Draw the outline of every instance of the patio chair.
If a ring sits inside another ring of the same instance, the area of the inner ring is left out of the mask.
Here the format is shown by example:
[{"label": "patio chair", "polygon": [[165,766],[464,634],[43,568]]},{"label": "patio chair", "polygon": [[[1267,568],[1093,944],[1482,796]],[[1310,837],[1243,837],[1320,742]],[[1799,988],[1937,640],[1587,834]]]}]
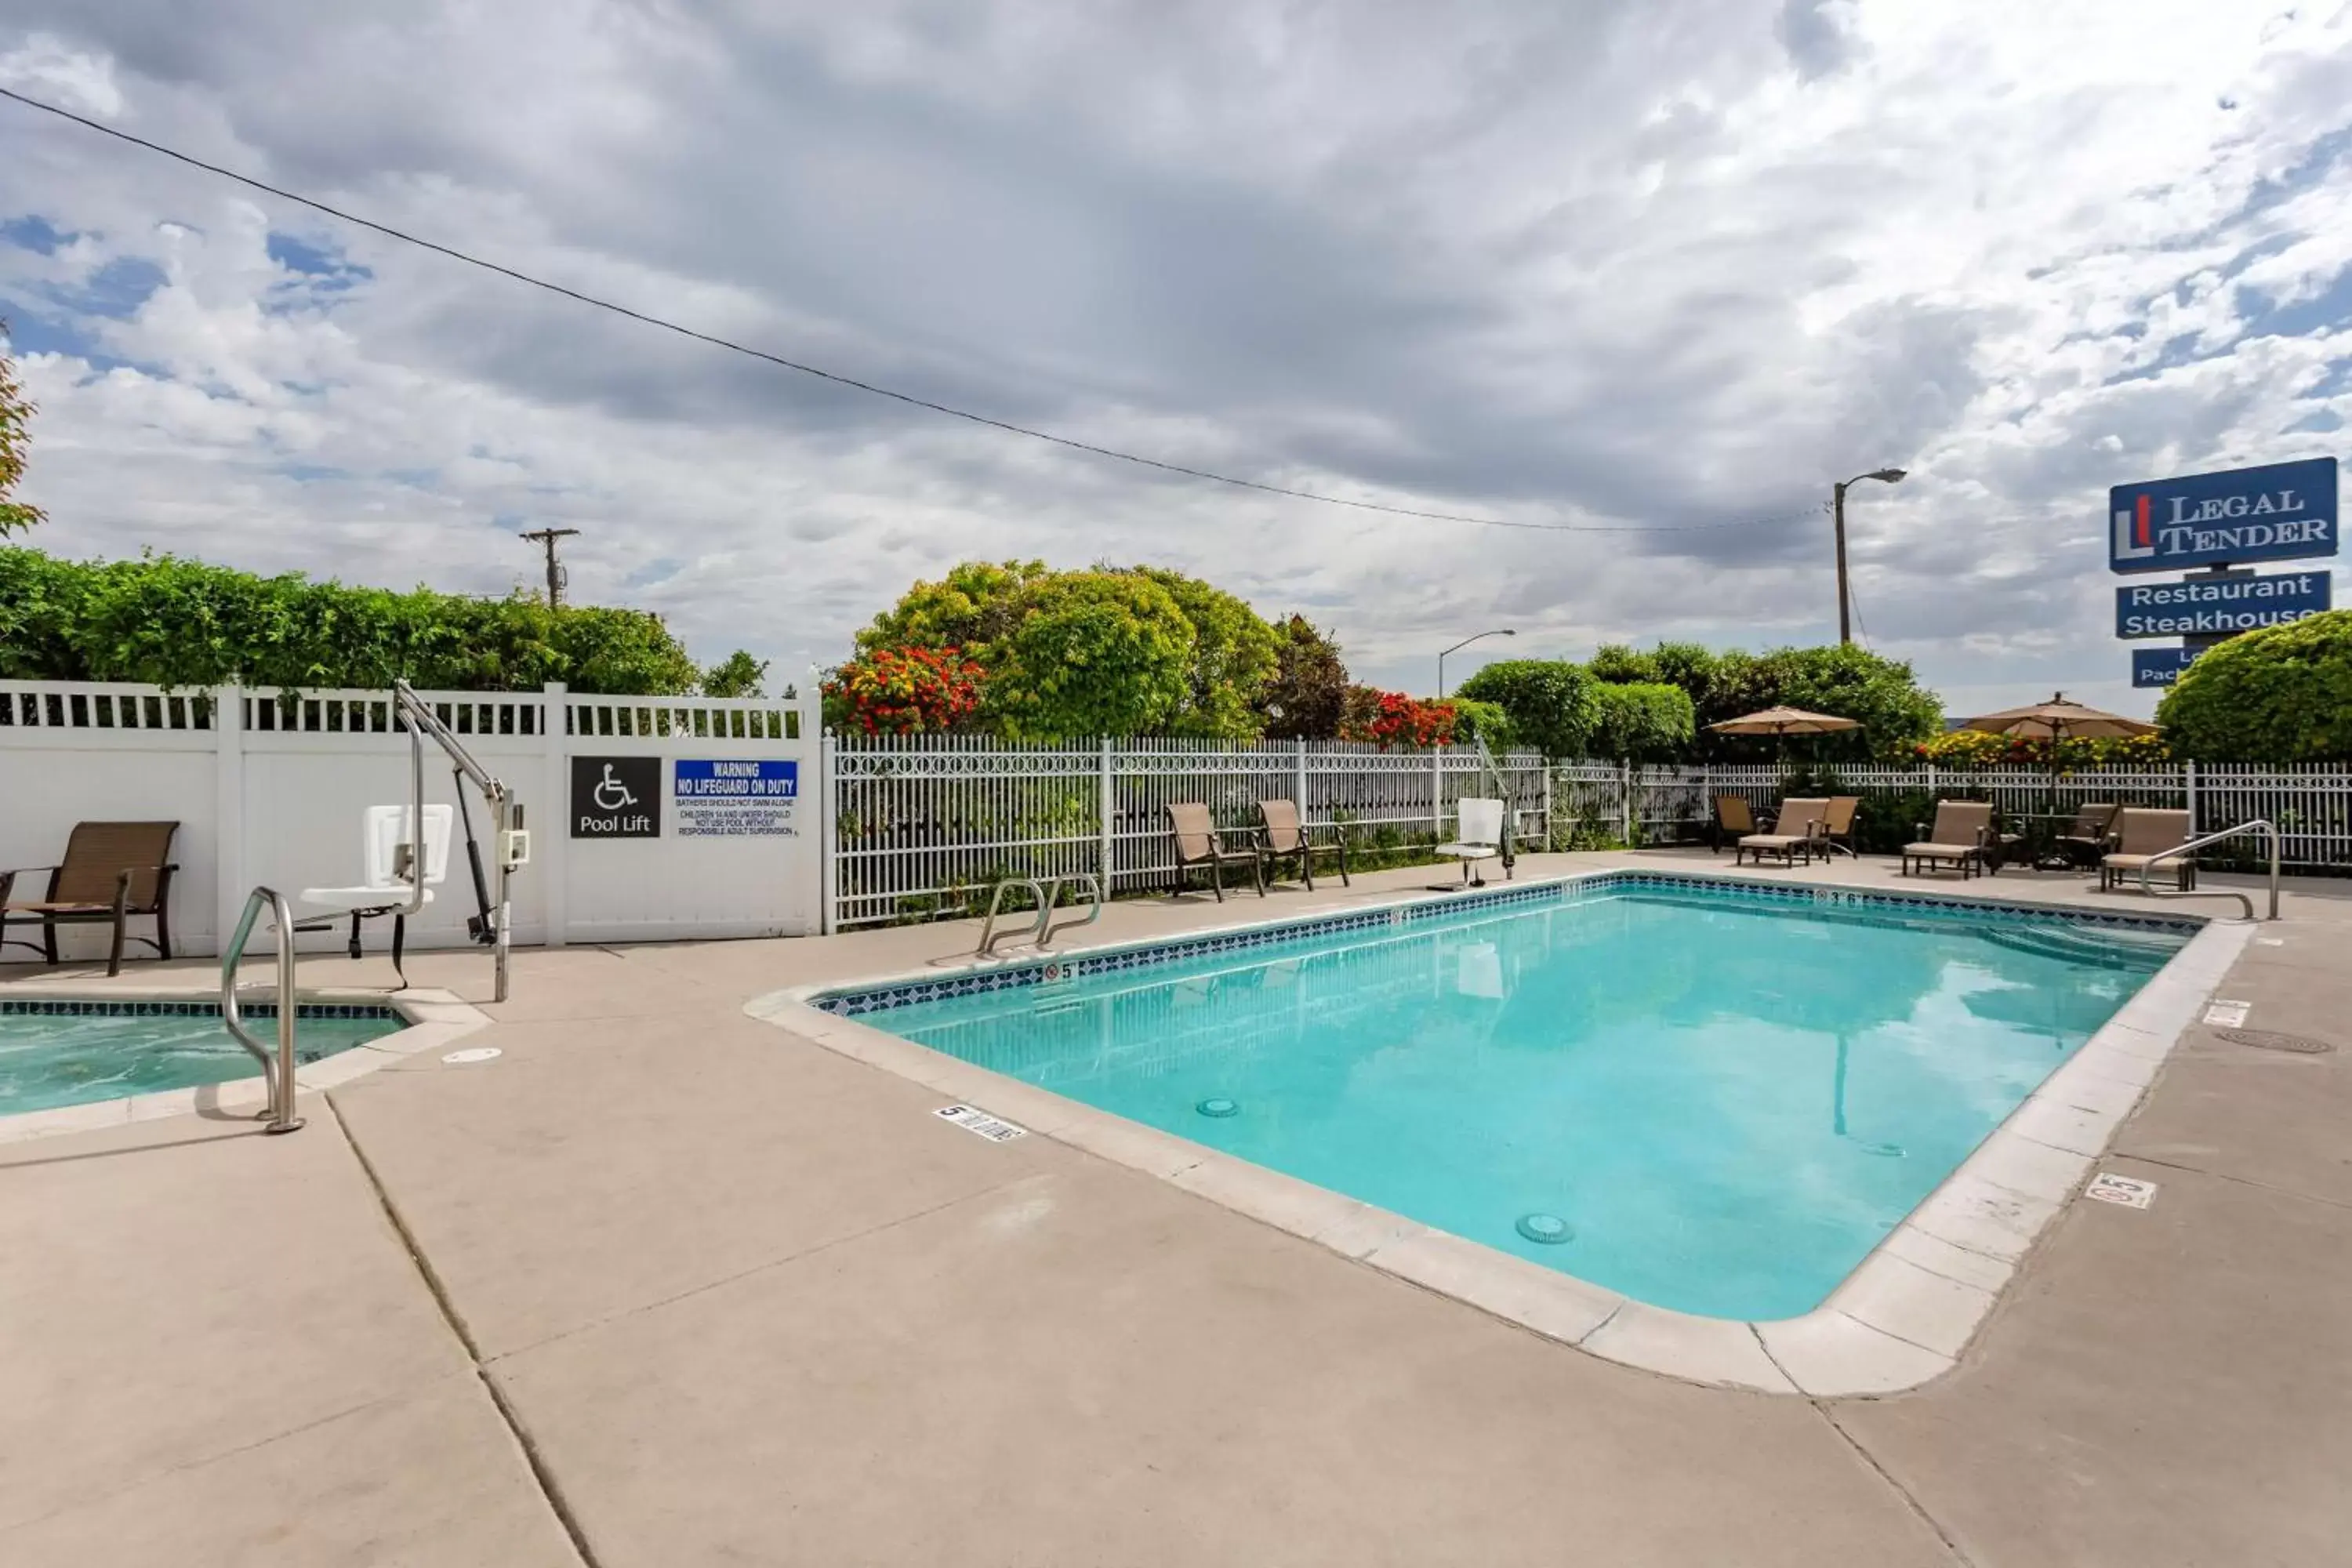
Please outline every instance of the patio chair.
[{"label": "patio chair", "polygon": [[1799,854],[1810,861],[1817,851],[1827,857],[1822,835],[1830,802],[1825,798],[1790,798],[1783,801],[1775,819],[1773,833],[1744,835],[1736,844],[1735,867],[1749,857],[1759,868],[1767,855],[1777,856],[1784,866],[1792,868]]},{"label": "patio chair", "polygon": [[[59,963],[56,928],[61,924],[108,923],[113,929],[108,974],[119,975],[130,916],[152,916],[156,935],[144,941],[163,959],[171,958],[168,922],[169,885],[176,866],[170,861],[170,847],[179,823],[174,822],[81,822],[70,833],[63,858],[57,866],[0,871],[0,948],[11,945],[40,950],[48,964]],[[39,900],[10,901],[17,877],[37,870],[48,871],[45,892]],[[41,942],[5,939],[6,926],[37,924],[42,928]]]},{"label": "patio chair", "polygon": [[1463,886],[1485,886],[1483,878],[1473,878],[1473,862],[1499,856],[1505,804],[1500,798],[1463,797],[1458,801],[1457,840],[1435,846],[1434,854],[1456,858],[1461,863]]},{"label": "patio chair", "polygon": [[2112,803],[2090,803],[2080,805],[2073,821],[2053,841],[2053,848],[2073,866],[2088,868],[2098,863],[2109,848],[2120,806]]},{"label": "patio chair", "polygon": [[1991,874],[1998,869],[1999,851],[1992,829],[1992,805],[1986,801],[1938,800],[1934,824],[1915,826],[1918,840],[1903,847],[1902,875],[1921,874],[1938,866],[1951,866],[1966,878],[1978,872]]},{"label": "patio chair", "polygon": [[1286,798],[1259,801],[1261,844],[1269,881],[1281,858],[1295,856],[1307,889],[1313,890],[1312,858],[1317,852],[1336,852],[1343,886],[1351,886],[1344,830],[1335,829],[1331,841],[1318,844],[1302,818],[1297,802]]},{"label": "patio chair", "polygon": [[1862,797],[1829,797],[1819,838],[1825,859],[1829,851],[1834,850],[1847,854],[1849,858],[1859,858],[1853,841],[1855,823]]},{"label": "patio chair", "polygon": [[1770,812],[1759,814],[1745,797],[1735,795],[1718,795],[1714,799],[1715,816],[1712,837],[1713,851],[1718,853],[1727,836],[1735,841],[1744,837],[1771,831],[1774,818]]},{"label": "patio chair", "polygon": [[1187,871],[1195,865],[1209,868],[1211,886],[1219,902],[1223,902],[1222,882],[1224,865],[1242,862],[1251,866],[1254,882],[1261,898],[1265,895],[1264,858],[1257,847],[1228,849],[1219,830],[1214,826],[1207,805],[1201,803],[1178,803],[1166,807],[1174,843],[1175,859],[1173,896],[1181,897],[1186,890]]},{"label": "patio chair", "polygon": [[[2112,838],[2113,851],[2104,855],[2100,862],[2102,889],[2113,889],[2138,880],[2139,872],[2158,853],[2179,847],[2192,837],[2190,812],[2181,809],[2122,808]],[[2176,885],[2180,891],[2193,890],[2197,883],[2194,858],[2184,857],[2168,863],[2176,868]]]}]

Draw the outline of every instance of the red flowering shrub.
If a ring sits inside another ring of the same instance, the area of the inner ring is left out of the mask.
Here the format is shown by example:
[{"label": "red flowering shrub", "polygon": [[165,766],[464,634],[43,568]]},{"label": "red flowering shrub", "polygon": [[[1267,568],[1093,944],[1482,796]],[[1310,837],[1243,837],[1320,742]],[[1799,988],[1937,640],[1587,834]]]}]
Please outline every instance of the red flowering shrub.
[{"label": "red flowering shrub", "polygon": [[1344,740],[1374,742],[1384,747],[1394,745],[1428,746],[1453,743],[1457,711],[1452,702],[1422,700],[1402,693],[1359,686],[1349,689],[1339,734]]},{"label": "red flowering shrub", "polygon": [[868,734],[908,734],[949,731],[978,711],[986,670],[957,647],[918,647],[874,649],[839,667],[824,688],[828,724]]}]

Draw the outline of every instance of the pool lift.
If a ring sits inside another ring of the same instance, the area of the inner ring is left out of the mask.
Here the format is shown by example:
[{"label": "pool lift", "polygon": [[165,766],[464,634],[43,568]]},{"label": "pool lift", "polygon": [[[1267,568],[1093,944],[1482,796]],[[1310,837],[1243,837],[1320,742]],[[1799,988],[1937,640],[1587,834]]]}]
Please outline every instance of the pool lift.
[{"label": "pool lift", "polygon": [[[478,913],[466,921],[469,937],[494,949],[494,1001],[509,999],[512,911],[509,879],[530,858],[522,806],[505,784],[482,766],[405,681],[394,681],[394,717],[407,729],[412,748],[408,805],[370,806],[363,815],[364,883],[356,887],[304,889],[299,902],[331,913],[298,921],[286,896],[267,885],[253,888],[222,961],[221,1011],[227,1030],[262,1062],[268,1085],[268,1132],[287,1132],[303,1125],[294,1113],[298,998],[294,932],[332,929],[345,916],[350,920],[348,952],[359,958],[362,921],[388,915],[394,918],[393,960],[403,990],[407,986],[404,967],[405,920],[433,901],[433,888],[446,879],[453,808],[424,802],[424,742],[429,738],[448,756],[457,787],[456,818],[463,823]],[[257,921],[266,909],[278,933],[277,1039],[274,1053],[246,1029],[236,1000],[236,973]],[[496,837],[495,891],[486,871],[465,794],[468,783],[483,795]]]}]

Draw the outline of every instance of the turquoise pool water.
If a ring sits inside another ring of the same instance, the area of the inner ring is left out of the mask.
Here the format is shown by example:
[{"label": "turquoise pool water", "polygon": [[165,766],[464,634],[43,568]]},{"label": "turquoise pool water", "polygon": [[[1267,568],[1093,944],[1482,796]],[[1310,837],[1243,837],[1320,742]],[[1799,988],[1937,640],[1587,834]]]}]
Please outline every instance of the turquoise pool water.
[{"label": "turquoise pool water", "polygon": [[2115,930],[2062,919],[1874,904],[1776,903],[1719,891],[1627,887],[1449,915],[864,1013],[861,1021],[1031,1083],[1664,1307],[1723,1318],[1769,1320],[1808,1312],[2000,1122],[2188,940],[2185,928]]},{"label": "turquoise pool water", "polygon": [[[258,1076],[260,1065],[226,1031],[216,1010],[191,1004],[147,1005],[156,1010],[131,1013],[28,1011],[13,1003],[0,1009],[0,1116]],[[303,1061],[318,1060],[407,1026],[404,1019],[384,1007],[305,1008],[298,1017],[298,1053]],[[275,1045],[275,1011],[247,1007],[247,1027],[266,1042]]]}]

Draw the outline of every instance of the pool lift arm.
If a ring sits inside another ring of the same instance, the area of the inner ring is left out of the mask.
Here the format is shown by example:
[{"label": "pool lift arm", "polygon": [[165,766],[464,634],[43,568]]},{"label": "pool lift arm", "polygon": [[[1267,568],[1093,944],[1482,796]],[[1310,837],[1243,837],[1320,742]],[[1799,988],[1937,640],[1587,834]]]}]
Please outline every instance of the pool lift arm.
[{"label": "pool lift arm", "polygon": [[1483,736],[1474,736],[1473,740],[1484,772],[1493,783],[1498,796],[1504,803],[1501,834],[1500,857],[1507,880],[1511,876],[1517,860],[1516,841],[1518,813],[1514,791],[1505,777]]},{"label": "pool lift arm", "polygon": [[[412,752],[410,800],[406,821],[410,840],[404,847],[413,873],[411,902],[390,911],[402,917],[423,910],[425,890],[421,871],[425,864],[423,795],[424,741],[429,737],[449,757],[458,786],[457,794],[478,913],[466,922],[472,940],[494,946],[495,1001],[503,1002],[509,998],[512,911],[509,879],[529,859],[529,840],[521,803],[465,748],[434,710],[404,679],[394,681],[394,710],[409,730]],[[468,782],[484,795],[495,837],[495,891],[487,878],[464,791]]]}]

